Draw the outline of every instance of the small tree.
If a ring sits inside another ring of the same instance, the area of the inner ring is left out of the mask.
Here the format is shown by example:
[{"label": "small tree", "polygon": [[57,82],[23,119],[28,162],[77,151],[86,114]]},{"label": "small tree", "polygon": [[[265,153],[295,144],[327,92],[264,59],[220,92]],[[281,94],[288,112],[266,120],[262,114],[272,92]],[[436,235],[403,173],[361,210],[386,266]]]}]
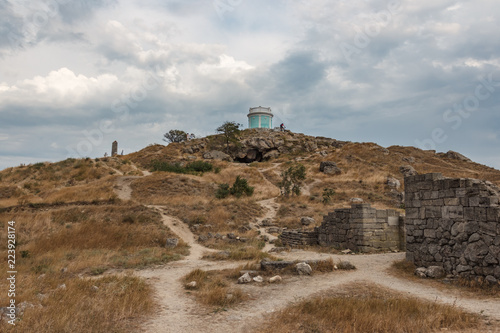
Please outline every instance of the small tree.
[{"label": "small tree", "polygon": [[242,178],[238,175],[235,181],[230,189],[230,193],[238,198],[242,196],[244,194],[251,197],[254,191],[254,187],[249,186],[247,180],[248,179]]},{"label": "small tree", "polygon": [[226,152],[227,150],[230,142],[235,142],[237,141],[236,137],[239,135],[240,131],[240,127],[244,125],[237,123],[233,121],[229,122],[230,121],[226,121],[220,126],[215,130],[219,133],[220,133],[224,136],[226,144]]},{"label": "small tree", "polygon": [[305,166],[301,164],[296,164],[289,167],[288,169],[281,173],[282,180],[280,181],[279,185],[281,192],[281,194],[287,197],[291,194],[300,195],[301,190],[302,182],[306,177],[305,170],[306,172]]},{"label": "small tree", "polygon": [[169,143],[177,142],[181,142],[186,141],[187,137],[187,133],[181,130],[178,130],[174,129],[164,134],[164,136],[163,140]]}]

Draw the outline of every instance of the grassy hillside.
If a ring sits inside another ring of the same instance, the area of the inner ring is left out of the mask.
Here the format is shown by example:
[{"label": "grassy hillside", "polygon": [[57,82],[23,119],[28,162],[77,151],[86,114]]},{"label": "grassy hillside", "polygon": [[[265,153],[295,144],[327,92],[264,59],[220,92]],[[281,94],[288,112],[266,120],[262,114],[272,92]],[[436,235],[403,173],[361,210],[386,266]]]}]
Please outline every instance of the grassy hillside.
[{"label": "grassy hillside", "polygon": [[[95,159],[69,159],[55,163],[41,163],[0,170],[0,239],[7,239],[7,222],[15,219],[17,231],[17,269],[20,277],[17,303],[25,302],[36,308],[28,313],[16,329],[25,332],[34,332],[33,323],[42,318],[37,331],[75,331],[82,332],[105,331],[112,327],[119,327],[118,331],[128,331],[132,319],[143,316],[154,304],[150,289],[140,280],[123,275],[98,278],[104,273],[163,264],[179,259],[188,253],[188,246],[182,242],[174,249],[165,248],[165,239],[176,237],[162,222],[162,214],[178,217],[198,236],[234,234],[248,241],[235,243],[212,238],[205,242],[206,246],[234,252],[256,253],[263,244],[259,233],[250,225],[268,213],[260,201],[275,198],[279,206],[273,224],[285,228],[300,228],[300,216],[311,216],[317,221],[308,228],[320,225],[323,216],[335,208],[349,206],[352,198],[360,198],[378,208],[395,208],[404,211],[400,201],[405,181],[399,167],[409,165],[419,173],[440,172],[449,177],[469,177],[489,180],[500,186],[500,171],[461,158],[455,154],[440,154],[411,147],[396,146],[385,148],[373,143],[352,143],[288,132],[267,132],[248,130],[242,132],[239,141],[226,147],[217,135],[167,146],[153,145],[130,155]],[[301,195],[287,198],[280,195],[279,185],[282,172],[298,162],[306,167],[306,177],[301,186]],[[204,153],[215,150],[227,152],[230,156],[251,156],[244,151],[256,146],[263,146],[266,151],[259,151],[261,162],[244,163],[203,159]],[[216,194],[221,184],[232,185],[238,176],[246,179],[254,191],[252,196],[217,198]],[[339,175],[329,175],[318,171],[321,161],[334,161],[342,171]],[[210,162],[211,170],[206,172],[184,169],[192,161]],[[90,300],[96,290],[101,290],[97,302],[87,302],[84,311],[67,299]],[[178,172],[152,171],[153,163],[173,164]],[[391,187],[386,183],[389,176],[401,182],[401,188]],[[120,191],[128,185],[130,200],[120,197]],[[0,242],[0,251],[7,253],[7,242]],[[1,278],[0,290],[6,291],[7,281]],[[330,201],[325,201],[324,190],[330,190]],[[5,255],[0,262],[5,267],[8,261]],[[67,305],[60,316],[62,300]],[[154,206],[161,206],[161,213]]]}]

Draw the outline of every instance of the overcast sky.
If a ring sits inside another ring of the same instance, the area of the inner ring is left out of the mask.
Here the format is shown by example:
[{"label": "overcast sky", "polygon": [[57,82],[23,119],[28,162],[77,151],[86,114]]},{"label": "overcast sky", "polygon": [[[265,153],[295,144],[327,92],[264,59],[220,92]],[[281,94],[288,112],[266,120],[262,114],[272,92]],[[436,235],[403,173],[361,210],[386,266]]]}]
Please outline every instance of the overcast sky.
[{"label": "overcast sky", "polygon": [[496,0],[457,1],[449,0],[317,0],[313,1],[247,0],[0,0],[0,169],[25,163],[62,160],[68,157],[98,157],[110,152],[112,141],[117,140],[125,154],[139,150],[153,143],[162,143],[163,134],[173,128],[202,136],[215,133],[215,128],[225,121],[236,121],[247,126],[248,108],[255,106],[270,106],[275,114],[274,125],[284,122],[291,131],[352,141],[375,142],[383,146],[402,145],[442,151],[458,151],[478,162],[500,169],[500,2]]}]

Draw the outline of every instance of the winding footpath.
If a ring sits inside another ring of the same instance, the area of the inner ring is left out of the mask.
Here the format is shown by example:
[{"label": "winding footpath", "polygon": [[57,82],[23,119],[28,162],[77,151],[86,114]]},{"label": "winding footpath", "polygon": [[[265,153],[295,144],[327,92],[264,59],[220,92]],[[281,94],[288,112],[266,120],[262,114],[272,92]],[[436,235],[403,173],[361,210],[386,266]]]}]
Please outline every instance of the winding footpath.
[{"label": "winding footpath", "polygon": [[[184,288],[180,279],[194,269],[215,270],[238,267],[244,262],[214,262],[201,259],[204,252],[213,251],[197,243],[194,236],[186,224],[174,217],[166,215],[162,206],[149,206],[160,211],[162,215],[163,223],[182,239],[191,247],[189,256],[165,266],[137,271],[136,275],[145,278],[155,289],[159,308],[149,321],[142,324],[143,331],[151,333],[214,332],[251,332],[262,323],[266,315],[282,309],[295,302],[352,282],[373,283],[383,286],[410,296],[460,307],[469,312],[484,315],[493,323],[489,332],[499,332],[500,312],[500,299],[489,298],[485,299],[467,298],[449,293],[420,283],[398,278],[389,274],[388,270],[393,262],[404,258],[405,253],[390,253],[366,255],[335,255],[298,250],[274,255],[286,260],[325,259],[331,258],[336,262],[347,259],[358,268],[353,271],[336,271],[331,273],[308,276],[288,276],[284,278],[283,283],[261,286],[255,284],[239,285],[242,290],[250,295],[249,300],[239,306],[223,311],[215,312],[210,308],[200,306]],[[115,189],[118,196],[129,201],[132,191],[129,184],[137,177],[119,177]],[[274,198],[260,201],[266,211],[265,216],[258,220],[257,224],[266,218],[274,218],[279,207]],[[267,234],[261,227],[261,234],[267,235],[271,239],[276,237]],[[273,245],[267,244],[264,250],[269,251]]]}]

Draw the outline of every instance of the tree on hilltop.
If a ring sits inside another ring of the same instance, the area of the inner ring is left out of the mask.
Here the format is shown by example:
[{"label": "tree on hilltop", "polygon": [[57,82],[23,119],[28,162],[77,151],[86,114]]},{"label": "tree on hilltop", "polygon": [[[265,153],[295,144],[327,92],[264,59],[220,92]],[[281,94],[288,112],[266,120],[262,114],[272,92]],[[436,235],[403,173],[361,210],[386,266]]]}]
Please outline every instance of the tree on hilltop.
[{"label": "tree on hilltop", "polygon": [[181,142],[186,141],[187,135],[187,133],[181,130],[180,130],[173,129],[168,132],[164,134],[163,142],[164,141],[165,141],[169,143],[177,142]]},{"label": "tree on hilltop", "polygon": [[244,125],[237,123],[233,121],[229,122],[230,121],[226,121],[220,126],[216,129],[217,132],[222,134],[224,136],[226,144],[226,149],[227,151],[230,142],[235,142],[237,141],[237,137],[240,133],[240,127]]}]

